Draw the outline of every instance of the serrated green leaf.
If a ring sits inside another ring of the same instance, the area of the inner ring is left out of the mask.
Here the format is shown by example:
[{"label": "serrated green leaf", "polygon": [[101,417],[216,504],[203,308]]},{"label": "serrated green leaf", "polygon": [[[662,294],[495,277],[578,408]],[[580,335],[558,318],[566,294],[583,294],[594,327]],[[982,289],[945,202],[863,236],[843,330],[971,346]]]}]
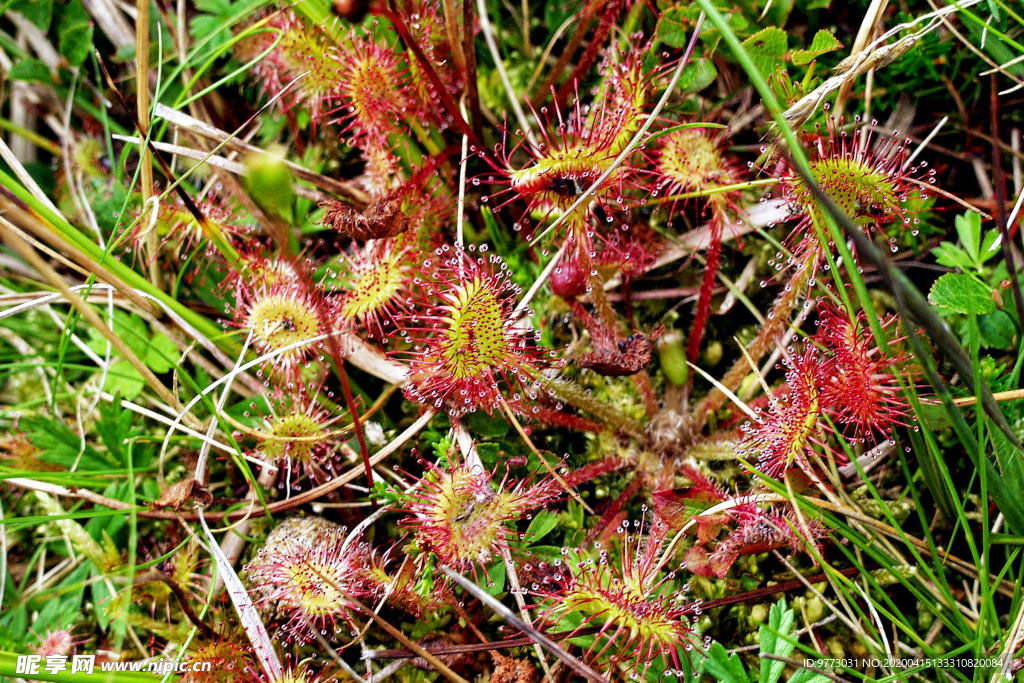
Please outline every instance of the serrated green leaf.
[{"label": "serrated green leaf", "polygon": [[[101,630],[105,632],[113,620],[108,608],[110,602],[114,596],[108,589],[106,583],[101,580],[95,580],[91,586],[91,591],[95,617],[98,625]],[[92,568],[93,577],[98,579],[102,574]]]},{"label": "serrated green leaf", "polygon": [[767,77],[784,67],[784,57],[788,48],[788,37],[786,32],[776,27],[768,27],[752,35],[743,42],[743,46],[749,54],[760,72]]},{"label": "serrated green leaf", "polygon": [[497,465],[501,447],[498,443],[492,442],[482,442],[474,445],[482,462],[486,468],[491,469]]},{"label": "serrated green leaf", "polygon": [[130,362],[123,360],[114,364],[108,369],[105,390],[111,393],[120,393],[125,400],[132,400],[138,396],[144,388],[146,383],[141,374]]},{"label": "serrated green leaf", "polygon": [[[768,624],[760,626],[759,631],[760,650],[762,654],[768,654],[785,659],[789,657],[796,645],[786,638],[790,634],[795,618],[794,610],[787,608],[784,600],[772,605],[770,610]],[[761,657],[760,683],[777,683],[785,668],[785,662]]]},{"label": "serrated green leaf", "polygon": [[704,667],[706,672],[717,678],[720,683],[750,683],[744,665],[736,653],[730,655],[720,643],[716,642],[709,648]]},{"label": "serrated green leaf", "polygon": [[[138,316],[116,309],[114,312],[112,330],[139,358],[147,358],[150,343],[150,333],[144,321]],[[90,349],[101,356],[106,352],[107,339],[102,334],[93,328],[89,328],[89,339],[87,343]]]},{"label": "serrated green leaf", "polygon": [[[1002,475],[1008,490],[1019,492],[1024,490],[1024,456],[1009,440],[1000,430],[990,426],[993,449],[999,470]],[[1024,529],[1024,507],[1020,503],[1020,498],[1011,497],[1010,505],[1003,505],[999,507],[1000,512],[1006,517],[1010,527],[1014,529]]]},{"label": "serrated green leaf", "polygon": [[804,49],[794,51],[791,58],[794,65],[800,66],[808,64],[819,56],[843,48],[842,43],[837,39],[827,30],[819,30],[815,35],[810,46]]},{"label": "serrated green leaf", "polygon": [[100,438],[110,454],[117,458],[123,466],[127,466],[127,459],[125,451],[125,444],[133,435],[132,424],[133,420],[131,412],[122,408],[119,401],[104,402],[99,405],[100,418],[96,423],[96,430]]},{"label": "serrated green leaf", "polygon": [[969,255],[964,251],[955,245],[949,242],[943,242],[931,251],[936,257],[936,261],[941,265],[962,270],[972,270],[975,266]]},{"label": "serrated green leaf", "polygon": [[19,426],[30,442],[41,451],[37,456],[39,460],[69,469],[77,462],[77,470],[90,471],[110,469],[117,465],[110,461],[88,444],[82,448],[81,437],[62,421],[39,416],[29,416],[21,419]]},{"label": "serrated green leaf", "polygon": [[978,322],[982,344],[988,348],[1007,349],[1013,346],[1014,340],[1017,334],[1017,329],[1011,317],[1004,310],[998,310],[979,317]]},{"label": "serrated green leaf", "polygon": [[8,72],[7,77],[11,80],[37,82],[53,85],[54,80],[53,75],[45,63],[38,59],[26,58],[14,63]]},{"label": "serrated green leaf", "polygon": [[973,211],[966,214],[955,216],[955,227],[959,237],[962,247],[975,263],[980,263],[979,258],[979,253],[981,241],[981,220],[979,215]]},{"label": "serrated green leaf", "polygon": [[928,299],[933,305],[952,310],[965,314],[986,314],[996,310],[996,305],[990,288],[975,278],[965,274],[955,273],[947,273],[936,280],[931,289]]},{"label": "serrated green leaf", "polygon": [[216,14],[226,16],[230,15],[232,4],[229,0],[195,0],[194,5],[197,10],[211,14]]},{"label": "serrated green leaf", "polygon": [[180,355],[174,341],[164,334],[156,334],[153,337],[145,355],[145,362],[148,367],[158,374],[170,371],[177,363]]},{"label": "serrated green leaf", "polygon": [[508,423],[500,417],[496,416],[490,416],[481,410],[468,415],[465,420],[467,428],[475,435],[486,438],[499,438],[506,435],[509,429]]},{"label": "serrated green leaf", "polygon": [[59,51],[71,66],[79,66],[83,64],[92,46],[93,34],[93,27],[91,19],[81,0],[72,0],[62,8],[58,23]]}]

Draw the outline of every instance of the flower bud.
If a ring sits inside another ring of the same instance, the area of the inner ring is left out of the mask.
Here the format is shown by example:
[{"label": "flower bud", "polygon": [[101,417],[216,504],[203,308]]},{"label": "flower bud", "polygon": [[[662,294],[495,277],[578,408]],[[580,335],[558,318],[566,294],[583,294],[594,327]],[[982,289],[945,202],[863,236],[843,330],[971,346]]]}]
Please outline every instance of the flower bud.
[{"label": "flower bud", "polygon": [[688,381],[689,371],[684,347],[683,336],[677,329],[670,329],[662,336],[657,346],[663,371],[667,380],[673,384],[682,385]]},{"label": "flower bud", "polygon": [[272,148],[268,154],[252,154],[246,158],[243,182],[253,201],[269,216],[280,219],[289,224],[294,224],[295,220],[294,205],[294,193],[291,174],[284,160],[284,148]]}]

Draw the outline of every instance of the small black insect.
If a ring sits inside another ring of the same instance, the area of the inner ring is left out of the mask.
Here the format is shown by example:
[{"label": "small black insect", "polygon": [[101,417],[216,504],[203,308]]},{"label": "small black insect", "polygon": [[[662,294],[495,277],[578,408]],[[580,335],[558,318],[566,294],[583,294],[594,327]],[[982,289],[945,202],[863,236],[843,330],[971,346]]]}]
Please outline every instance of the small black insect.
[{"label": "small black insect", "polygon": [[550,190],[562,196],[569,197],[573,197],[581,195],[585,192],[586,188],[582,186],[577,178],[565,177],[555,177],[550,180]]}]

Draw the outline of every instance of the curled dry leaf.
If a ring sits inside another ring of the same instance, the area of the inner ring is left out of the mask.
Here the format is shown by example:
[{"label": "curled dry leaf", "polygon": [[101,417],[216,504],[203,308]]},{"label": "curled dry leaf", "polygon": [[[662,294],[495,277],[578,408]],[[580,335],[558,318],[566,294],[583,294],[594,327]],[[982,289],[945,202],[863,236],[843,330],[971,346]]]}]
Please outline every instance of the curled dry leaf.
[{"label": "curled dry leaf", "polygon": [[329,199],[319,205],[326,210],[321,224],[338,231],[347,236],[364,241],[394,237],[407,231],[411,223],[408,215],[403,212],[401,197],[398,193],[394,192],[377,198],[362,212],[357,211],[350,206],[336,199]]},{"label": "curled dry leaf", "polygon": [[611,332],[604,329],[595,330],[593,341],[593,350],[579,358],[578,365],[605,376],[627,376],[637,374],[650,364],[655,341],[661,334],[663,327],[659,326],[650,336],[635,332],[624,339],[617,339]]},{"label": "curled dry leaf", "polygon": [[150,508],[156,510],[172,509],[176,511],[180,510],[191,501],[202,507],[208,506],[213,500],[212,494],[194,478],[190,477],[167,487],[159,499],[149,504]]},{"label": "curled dry leaf", "polygon": [[491,683],[533,683],[536,679],[536,668],[527,661],[506,656],[492,651],[491,655],[495,665],[490,679]]}]

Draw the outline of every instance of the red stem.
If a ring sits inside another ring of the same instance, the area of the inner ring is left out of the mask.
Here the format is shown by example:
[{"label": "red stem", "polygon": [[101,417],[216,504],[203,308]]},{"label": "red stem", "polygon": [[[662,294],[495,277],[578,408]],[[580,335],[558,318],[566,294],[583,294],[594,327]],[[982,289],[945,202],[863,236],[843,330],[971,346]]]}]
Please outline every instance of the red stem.
[{"label": "red stem", "polygon": [[598,26],[583,55],[574,69],[568,81],[561,86],[555,98],[556,107],[564,107],[570,95],[575,91],[577,83],[583,75],[588,73],[596,60],[604,43],[611,31],[622,7],[622,3],[613,1],[606,6]]},{"label": "red stem", "polygon": [[466,121],[430,62],[412,36],[402,17],[390,9],[383,9],[379,13],[391,22],[402,41],[412,53],[428,78],[440,99],[445,109],[463,134],[467,136],[477,152],[489,156],[488,152],[474,131]]},{"label": "red stem", "polygon": [[687,358],[690,363],[695,363],[699,355],[704,330],[710,315],[711,301],[716,280],[722,247],[722,220],[721,213],[716,210],[716,214],[711,223],[711,242],[706,255],[706,263],[695,317],[687,349]]}]

